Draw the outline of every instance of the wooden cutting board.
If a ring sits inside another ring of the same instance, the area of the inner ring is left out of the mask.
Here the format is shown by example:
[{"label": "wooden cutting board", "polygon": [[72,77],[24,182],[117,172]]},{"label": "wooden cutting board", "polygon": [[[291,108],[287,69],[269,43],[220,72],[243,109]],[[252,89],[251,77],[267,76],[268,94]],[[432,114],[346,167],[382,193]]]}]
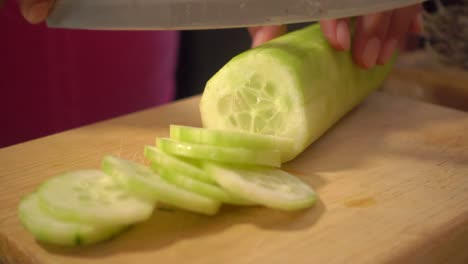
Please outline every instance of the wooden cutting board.
[{"label": "wooden cutting board", "polygon": [[31,191],[42,181],[65,170],[85,168],[97,168],[103,155],[112,154],[144,162],[142,152],[144,144],[153,144],[156,136],[167,136],[170,123],[199,126],[198,97],[78,129],[0,150],[0,259],[5,263],[99,263],[103,264],[136,263],[190,263],[194,264],[225,263],[351,263],[355,264],[406,263],[468,263],[468,156],[468,115],[462,112],[376,93],[351,113],[295,160],[285,165],[285,169],[292,171],[317,190],[320,200],[315,207],[301,212],[289,213],[259,207],[251,208],[226,207],[215,217],[202,216],[176,210],[158,210],[150,220],[135,227],[111,241],[93,246],[75,249],[65,249],[37,243],[21,226],[16,215],[17,205],[21,196]]}]

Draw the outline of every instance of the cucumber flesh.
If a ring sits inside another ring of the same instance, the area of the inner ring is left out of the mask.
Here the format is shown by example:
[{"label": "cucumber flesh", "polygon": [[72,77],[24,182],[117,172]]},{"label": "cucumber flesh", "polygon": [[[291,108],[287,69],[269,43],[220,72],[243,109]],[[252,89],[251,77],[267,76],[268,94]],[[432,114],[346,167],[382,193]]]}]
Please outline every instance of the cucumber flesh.
[{"label": "cucumber flesh", "polygon": [[159,167],[156,164],[155,166],[162,178],[168,182],[173,184],[179,187],[211,198],[220,201],[224,203],[236,205],[254,205],[255,203],[251,201],[245,199],[239,198],[234,195],[229,193],[221,187],[211,184],[201,182],[171,169]]},{"label": "cucumber flesh", "polygon": [[153,146],[145,146],[144,151],[144,156],[149,160],[159,165],[160,166],[170,168],[183,174],[191,177],[197,180],[208,183],[215,183],[204,170],[195,164],[195,160],[189,160],[183,157],[177,157],[164,152],[157,148]]},{"label": "cucumber flesh", "polygon": [[190,143],[211,145],[229,147],[238,147],[257,150],[278,150],[285,155],[294,148],[294,141],[289,138],[284,138],[262,134],[246,132],[225,130],[211,129],[178,125],[170,125],[170,138],[180,141]]},{"label": "cucumber flesh", "polygon": [[226,165],[211,163],[206,163],[205,168],[211,175],[223,188],[236,195],[259,203],[267,207],[288,211],[304,209],[310,207],[315,204],[317,197],[314,190],[295,176],[282,170],[275,168],[256,167],[242,168]]},{"label": "cucumber flesh", "polygon": [[195,144],[177,141],[169,138],[157,138],[157,146],[163,151],[176,156],[179,156],[202,160],[221,162],[234,164],[247,165],[259,165],[277,167],[281,166],[280,156],[280,152],[276,150],[267,151],[261,150],[253,150],[244,148],[232,147],[222,147],[209,145]]},{"label": "cucumber flesh", "polygon": [[26,196],[20,201],[19,208],[19,218],[21,223],[38,241],[63,246],[76,246],[92,244],[107,240],[118,234],[126,228],[126,226],[99,225],[95,225],[84,223],[65,221],[63,221],[52,216],[43,210],[41,208],[38,196],[35,192]]},{"label": "cucumber flesh", "polygon": [[103,170],[108,172],[110,174],[119,177],[128,184],[128,188],[136,192],[142,193],[146,197],[157,202],[161,202],[183,209],[193,212],[210,215],[216,214],[219,210],[221,203],[218,201],[178,187],[162,179],[160,175],[149,167],[139,164],[135,162],[115,157],[116,156],[107,156],[103,161]]},{"label": "cucumber flesh", "polygon": [[95,225],[127,225],[146,220],[150,217],[154,208],[153,204],[145,200],[141,199],[129,192],[127,188],[117,182],[109,175],[99,170],[79,170],[67,172],[61,175],[51,178],[41,185],[38,191],[38,194],[41,204],[48,213],[59,219],[87,223]]}]

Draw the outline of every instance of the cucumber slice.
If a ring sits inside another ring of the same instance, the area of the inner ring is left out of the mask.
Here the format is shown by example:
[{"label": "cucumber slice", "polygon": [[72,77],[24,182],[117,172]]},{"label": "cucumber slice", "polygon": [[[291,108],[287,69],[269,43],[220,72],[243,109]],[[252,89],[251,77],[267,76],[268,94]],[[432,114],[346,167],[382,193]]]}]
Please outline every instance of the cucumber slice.
[{"label": "cucumber slice", "polygon": [[207,82],[200,103],[200,110],[203,127],[210,129],[241,131],[294,139],[294,147],[281,154],[282,162],[292,160],[322,135],[347,113],[361,102],[381,85],[388,75],[395,60],[383,65],[367,70],[362,69],[354,63],[350,52],[337,51],[329,45],[322,32],[319,25],[315,24],[289,33],[235,56]]},{"label": "cucumber slice", "polygon": [[24,197],[20,202],[18,210],[20,221],[27,231],[29,231],[38,241],[61,246],[75,246],[92,244],[107,240],[124,230],[127,226],[95,225],[75,222],[63,221],[51,216],[41,209],[37,193],[34,192]]},{"label": "cucumber slice", "polygon": [[199,144],[204,144],[228,147],[238,147],[259,150],[278,150],[285,155],[294,148],[294,142],[292,139],[273,136],[262,134],[246,132],[201,128],[177,125],[170,125],[170,136],[172,139],[184,142]]},{"label": "cucumber slice", "polygon": [[158,171],[162,178],[168,182],[173,184],[179,187],[220,201],[224,203],[236,205],[255,205],[255,203],[251,201],[246,200],[229,193],[222,188],[216,185],[206,183],[196,180],[181,173],[175,170],[172,170],[168,168],[164,168],[154,164],[155,167]]},{"label": "cucumber slice", "polygon": [[149,167],[135,162],[119,158],[111,155],[106,155],[102,160],[101,169],[106,173],[114,178],[118,182],[123,185],[127,187],[130,192],[135,195],[152,203],[157,203],[157,195],[149,185],[145,182],[153,180],[151,179],[157,177]]},{"label": "cucumber slice", "polygon": [[194,163],[194,160],[189,160],[185,158],[181,157],[177,157],[164,152],[157,148],[153,146],[145,146],[144,151],[144,156],[151,161],[163,167],[170,168],[178,171],[183,174],[191,177],[197,180],[208,183],[215,183],[204,170]]},{"label": "cucumber slice", "polygon": [[228,147],[222,147],[182,142],[167,138],[157,138],[157,146],[163,151],[173,155],[185,157],[202,160],[222,162],[235,164],[254,165],[260,165],[276,167],[280,167],[281,164],[280,159],[280,152],[276,150],[267,151],[259,150],[253,150],[244,148]]},{"label": "cucumber slice", "polygon": [[127,183],[129,189],[142,194],[150,199],[161,202],[183,209],[194,212],[210,215],[216,214],[219,210],[221,203],[216,200],[185,190],[165,181],[161,176],[150,168],[137,163],[112,156],[107,156],[103,161],[103,170],[119,178]]},{"label": "cucumber slice", "polygon": [[222,187],[240,197],[254,201],[267,207],[289,211],[303,209],[313,206],[317,198],[316,194],[313,189],[293,175],[282,170],[274,168],[257,167],[243,168],[233,166],[210,163],[206,163],[205,168],[211,175]]},{"label": "cucumber slice", "polygon": [[38,194],[42,205],[53,216],[63,220],[75,221],[97,225],[126,225],[146,220],[151,216],[154,207],[152,203],[141,199],[133,195],[122,185],[117,182],[110,176],[99,170],[78,170],[71,171],[50,179],[43,183],[39,189]]}]

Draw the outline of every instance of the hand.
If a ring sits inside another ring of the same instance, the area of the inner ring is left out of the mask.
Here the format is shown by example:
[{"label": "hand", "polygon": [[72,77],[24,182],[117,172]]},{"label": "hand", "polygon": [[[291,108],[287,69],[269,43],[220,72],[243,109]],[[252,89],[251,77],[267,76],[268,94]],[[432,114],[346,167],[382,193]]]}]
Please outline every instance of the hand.
[{"label": "hand", "polygon": [[43,22],[47,17],[55,1],[53,0],[19,0],[19,4],[20,6],[21,12],[25,19],[32,24],[37,24]]},{"label": "hand", "polygon": [[[377,64],[384,64],[388,62],[394,52],[404,41],[408,33],[413,32],[420,32],[422,28],[419,15],[421,10],[421,5],[415,5],[385,12],[361,16],[356,19],[356,29],[353,41],[351,41],[349,25],[351,23],[349,18],[333,20],[324,20],[320,21],[321,27],[324,34],[331,46],[338,50],[348,50],[352,49],[353,60],[359,66],[366,69],[374,67]],[[255,47],[274,38],[286,33],[286,26],[269,26],[263,27],[249,28],[249,32],[252,38],[252,47]]]},{"label": "hand", "polygon": [[422,28],[420,17],[421,5],[415,5],[385,12],[367,15],[359,17],[356,20],[354,39],[351,48],[351,43],[349,29],[349,19],[327,20],[320,21],[321,27],[324,34],[332,46],[338,50],[347,50],[351,49],[354,61],[361,67],[366,69],[371,68],[378,64],[382,65],[388,62],[394,53],[404,42],[409,33],[414,32],[420,32]]}]

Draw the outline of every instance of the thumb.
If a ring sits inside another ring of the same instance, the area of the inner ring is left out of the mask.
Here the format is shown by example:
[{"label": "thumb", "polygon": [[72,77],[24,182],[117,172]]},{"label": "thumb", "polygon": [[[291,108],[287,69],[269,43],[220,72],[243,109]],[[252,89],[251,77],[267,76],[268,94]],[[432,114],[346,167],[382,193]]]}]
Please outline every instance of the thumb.
[{"label": "thumb", "polygon": [[248,29],[250,34],[252,38],[252,47],[255,47],[264,43],[272,39],[280,36],[286,33],[287,31],[287,27],[283,25],[281,26],[266,26],[250,28]]},{"label": "thumb", "polygon": [[29,23],[33,24],[37,24],[44,21],[48,16],[51,9],[54,3],[54,0],[20,0],[20,6],[21,12],[24,17]]}]

